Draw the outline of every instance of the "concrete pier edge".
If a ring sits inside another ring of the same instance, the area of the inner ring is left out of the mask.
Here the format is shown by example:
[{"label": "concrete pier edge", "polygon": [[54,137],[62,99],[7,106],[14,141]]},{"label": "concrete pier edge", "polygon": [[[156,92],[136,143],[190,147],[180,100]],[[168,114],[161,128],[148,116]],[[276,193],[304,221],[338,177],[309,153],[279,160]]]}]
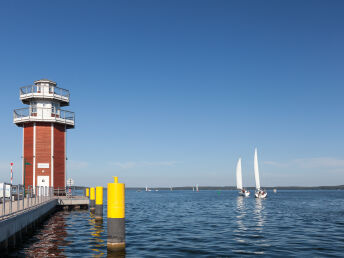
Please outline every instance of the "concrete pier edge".
[{"label": "concrete pier edge", "polygon": [[74,209],[87,209],[89,205],[89,201],[86,197],[80,198],[67,198],[62,197],[58,198],[55,198],[48,201],[39,205],[12,214],[5,218],[0,219],[0,257],[1,257],[10,251],[18,247],[27,240],[26,239],[32,235],[37,227],[38,227],[47,219],[54,213],[58,210],[65,209],[71,210]]}]

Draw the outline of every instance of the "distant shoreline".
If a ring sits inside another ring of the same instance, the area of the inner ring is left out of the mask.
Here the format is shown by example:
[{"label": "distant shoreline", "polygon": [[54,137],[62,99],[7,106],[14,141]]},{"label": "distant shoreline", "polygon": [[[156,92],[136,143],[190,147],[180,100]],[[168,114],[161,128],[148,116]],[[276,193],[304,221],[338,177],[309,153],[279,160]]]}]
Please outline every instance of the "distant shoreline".
[{"label": "distant shoreline", "polygon": [[[344,185],[340,185],[338,186],[314,186],[310,187],[300,186],[286,186],[266,187],[262,187],[263,189],[270,190],[276,189],[279,190],[344,190]],[[222,186],[224,187],[218,186],[198,186],[199,190],[237,190],[237,188],[233,186]],[[184,187],[173,187],[173,190],[192,190],[193,186],[186,186]],[[170,188],[168,187],[152,187],[151,190],[170,190]],[[127,187],[127,189],[136,190],[145,190],[145,187]],[[248,187],[244,189],[253,190],[256,188],[254,187]]]},{"label": "distant shoreline", "polygon": [[[270,190],[276,189],[279,190],[344,190],[344,185],[339,185],[337,186],[313,186],[309,187],[303,186],[286,186],[266,187],[262,187],[263,189]],[[233,186],[198,186],[199,190],[237,190],[237,188]],[[183,187],[174,187],[171,189],[176,190],[191,190],[196,187],[190,186],[185,186]],[[155,190],[170,190],[170,187],[152,187],[148,189]],[[145,187],[126,187],[126,189],[131,190],[138,190],[145,191]],[[81,190],[85,188],[86,187],[80,186],[75,186],[71,187],[73,188]],[[248,187],[244,189],[252,190],[255,190],[255,187]]]}]

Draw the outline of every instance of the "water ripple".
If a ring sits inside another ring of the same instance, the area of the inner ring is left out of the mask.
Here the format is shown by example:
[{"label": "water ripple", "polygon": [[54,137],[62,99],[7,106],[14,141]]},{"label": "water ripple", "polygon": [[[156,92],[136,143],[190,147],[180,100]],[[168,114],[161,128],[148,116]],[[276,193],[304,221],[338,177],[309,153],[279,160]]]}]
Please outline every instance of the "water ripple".
[{"label": "water ripple", "polygon": [[132,257],[239,257],[245,255],[258,256],[301,257],[305,256],[318,257],[324,256],[339,257],[344,254],[344,191],[280,191],[276,194],[271,192],[266,200],[238,197],[236,191],[204,191],[198,192],[184,191],[136,192],[127,190],[126,197],[126,237],[127,247],[125,253],[118,254],[111,254],[107,252],[106,243],[106,219],[100,222],[96,222],[93,214],[88,211],[64,211],[58,212],[53,216],[18,250],[9,255],[14,256],[43,257],[53,256],[62,257]]}]

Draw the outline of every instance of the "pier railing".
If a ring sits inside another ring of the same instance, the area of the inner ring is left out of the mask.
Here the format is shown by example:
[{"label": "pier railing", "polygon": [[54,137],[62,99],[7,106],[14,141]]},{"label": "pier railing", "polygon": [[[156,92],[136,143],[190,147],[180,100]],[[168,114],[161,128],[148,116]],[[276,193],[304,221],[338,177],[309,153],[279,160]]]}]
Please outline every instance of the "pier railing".
[{"label": "pier railing", "polygon": [[0,183],[0,219],[1,219],[10,215],[21,212],[25,210],[32,209],[32,208],[47,202],[54,198],[53,188],[51,187],[37,186],[33,187],[28,185],[25,190],[24,185],[14,185],[7,183]]},{"label": "pier railing", "polygon": [[65,187],[59,188],[59,187],[54,189],[54,195],[57,196],[66,196],[67,198],[71,198],[76,197],[85,196],[85,187],[67,186]]}]

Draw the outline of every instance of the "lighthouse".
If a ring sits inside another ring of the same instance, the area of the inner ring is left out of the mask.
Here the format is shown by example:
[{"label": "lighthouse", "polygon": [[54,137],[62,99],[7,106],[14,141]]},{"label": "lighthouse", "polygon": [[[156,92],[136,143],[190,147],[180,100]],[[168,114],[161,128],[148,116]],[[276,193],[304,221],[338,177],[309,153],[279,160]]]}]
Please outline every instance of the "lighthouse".
[{"label": "lighthouse", "polygon": [[40,186],[59,188],[65,188],[66,180],[66,136],[67,130],[75,127],[75,113],[61,109],[62,107],[69,106],[70,100],[70,94],[68,90],[58,87],[56,82],[46,79],[34,81],[34,85],[26,86],[20,88],[20,99],[22,103],[28,105],[27,107],[14,110],[14,115],[13,122],[18,126],[23,128],[22,160],[23,164],[23,183],[26,188]]}]

